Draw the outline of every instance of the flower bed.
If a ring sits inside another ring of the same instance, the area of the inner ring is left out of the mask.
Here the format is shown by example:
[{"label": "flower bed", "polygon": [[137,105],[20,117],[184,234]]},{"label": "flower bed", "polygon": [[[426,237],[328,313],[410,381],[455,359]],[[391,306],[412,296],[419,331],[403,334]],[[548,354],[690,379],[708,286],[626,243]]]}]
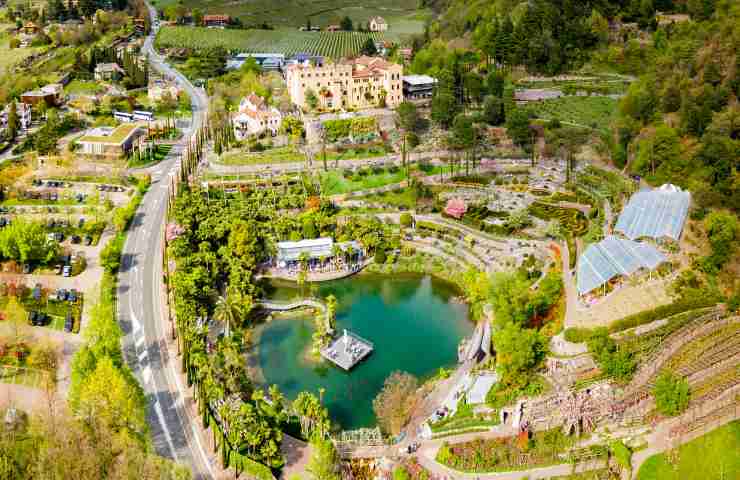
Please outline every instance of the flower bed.
[{"label": "flower bed", "polygon": [[478,473],[513,470],[521,470],[563,462],[559,455],[572,445],[574,440],[564,435],[559,428],[547,431],[534,433],[524,432],[515,437],[507,437],[492,439],[477,439],[470,442],[455,444],[444,443],[438,452],[436,459],[441,464],[460,471]]}]

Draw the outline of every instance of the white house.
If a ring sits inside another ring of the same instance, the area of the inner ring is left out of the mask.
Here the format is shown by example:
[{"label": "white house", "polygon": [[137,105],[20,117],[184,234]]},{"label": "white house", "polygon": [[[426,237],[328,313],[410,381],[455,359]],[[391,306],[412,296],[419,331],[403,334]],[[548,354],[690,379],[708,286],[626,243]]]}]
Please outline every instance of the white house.
[{"label": "white house", "polygon": [[242,140],[252,135],[258,136],[268,131],[272,135],[277,135],[281,125],[282,119],[282,115],[277,108],[268,106],[263,98],[253,93],[242,99],[239,106],[239,111],[233,120],[234,124],[235,134],[237,140]]},{"label": "white house", "polygon": [[388,24],[384,18],[379,16],[373,16],[369,21],[368,25],[371,32],[383,32],[388,30]]},{"label": "white house", "polygon": [[[19,131],[26,131],[30,127],[32,118],[31,117],[31,106],[24,103],[16,102],[16,110],[19,123]],[[0,132],[3,132],[7,127],[8,115],[10,111],[10,103],[0,112]]]}]

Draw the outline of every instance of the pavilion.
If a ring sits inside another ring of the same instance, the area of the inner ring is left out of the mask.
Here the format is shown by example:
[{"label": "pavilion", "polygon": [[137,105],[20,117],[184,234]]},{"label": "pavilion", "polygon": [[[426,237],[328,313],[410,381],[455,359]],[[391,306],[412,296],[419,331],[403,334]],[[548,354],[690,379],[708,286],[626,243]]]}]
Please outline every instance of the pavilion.
[{"label": "pavilion", "polygon": [[688,213],[690,202],[690,193],[676,186],[669,184],[665,184],[658,188],[641,190],[633,195],[619,216],[615,226],[615,231],[630,240],[649,238],[660,242],[668,240],[678,242],[682,233]]},{"label": "pavilion", "polygon": [[330,237],[324,237],[315,239],[306,239],[298,241],[290,241],[278,242],[277,247],[276,263],[280,268],[284,268],[293,264],[299,263],[302,258],[306,258],[309,262],[314,262],[321,259],[329,259],[335,256],[335,244],[344,252],[349,254],[353,260],[360,261],[364,255],[364,251],[358,241],[336,242]]}]

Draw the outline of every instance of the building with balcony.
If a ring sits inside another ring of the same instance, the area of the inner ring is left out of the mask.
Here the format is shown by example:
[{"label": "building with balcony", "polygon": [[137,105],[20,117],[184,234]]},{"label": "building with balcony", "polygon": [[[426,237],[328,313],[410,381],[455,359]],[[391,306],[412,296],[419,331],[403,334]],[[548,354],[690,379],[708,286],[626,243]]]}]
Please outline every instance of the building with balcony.
[{"label": "building with balcony", "polygon": [[302,108],[310,107],[308,99],[312,93],[317,99],[317,106],[323,109],[354,109],[373,108],[381,106],[395,107],[403,101],[402,81],[403,67],[380,58],[363,56],[356,59],[334,63],[326,63],[320,66],[308,62],[289,65],[286,69],[286,79],[288,90],[292,103]]}]

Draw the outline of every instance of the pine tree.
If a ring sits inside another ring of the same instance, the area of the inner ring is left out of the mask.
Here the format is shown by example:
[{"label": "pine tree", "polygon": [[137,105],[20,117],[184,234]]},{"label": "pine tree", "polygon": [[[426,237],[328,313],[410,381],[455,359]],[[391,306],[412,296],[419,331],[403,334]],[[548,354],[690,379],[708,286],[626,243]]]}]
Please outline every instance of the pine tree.
[{"label": "pine tree", "polygon": [[79,0],[78,7],[81,14],[86,18],[91,18],[95,13],[97,9],[97,5],[96,0]]},{"label": "pine tree", "polygon": [[18,132],[19,126],[19,120],[17,112],[16,102],[11,100],[7,119],[7,131],[8,139],[12,141],[16,138]]}]

